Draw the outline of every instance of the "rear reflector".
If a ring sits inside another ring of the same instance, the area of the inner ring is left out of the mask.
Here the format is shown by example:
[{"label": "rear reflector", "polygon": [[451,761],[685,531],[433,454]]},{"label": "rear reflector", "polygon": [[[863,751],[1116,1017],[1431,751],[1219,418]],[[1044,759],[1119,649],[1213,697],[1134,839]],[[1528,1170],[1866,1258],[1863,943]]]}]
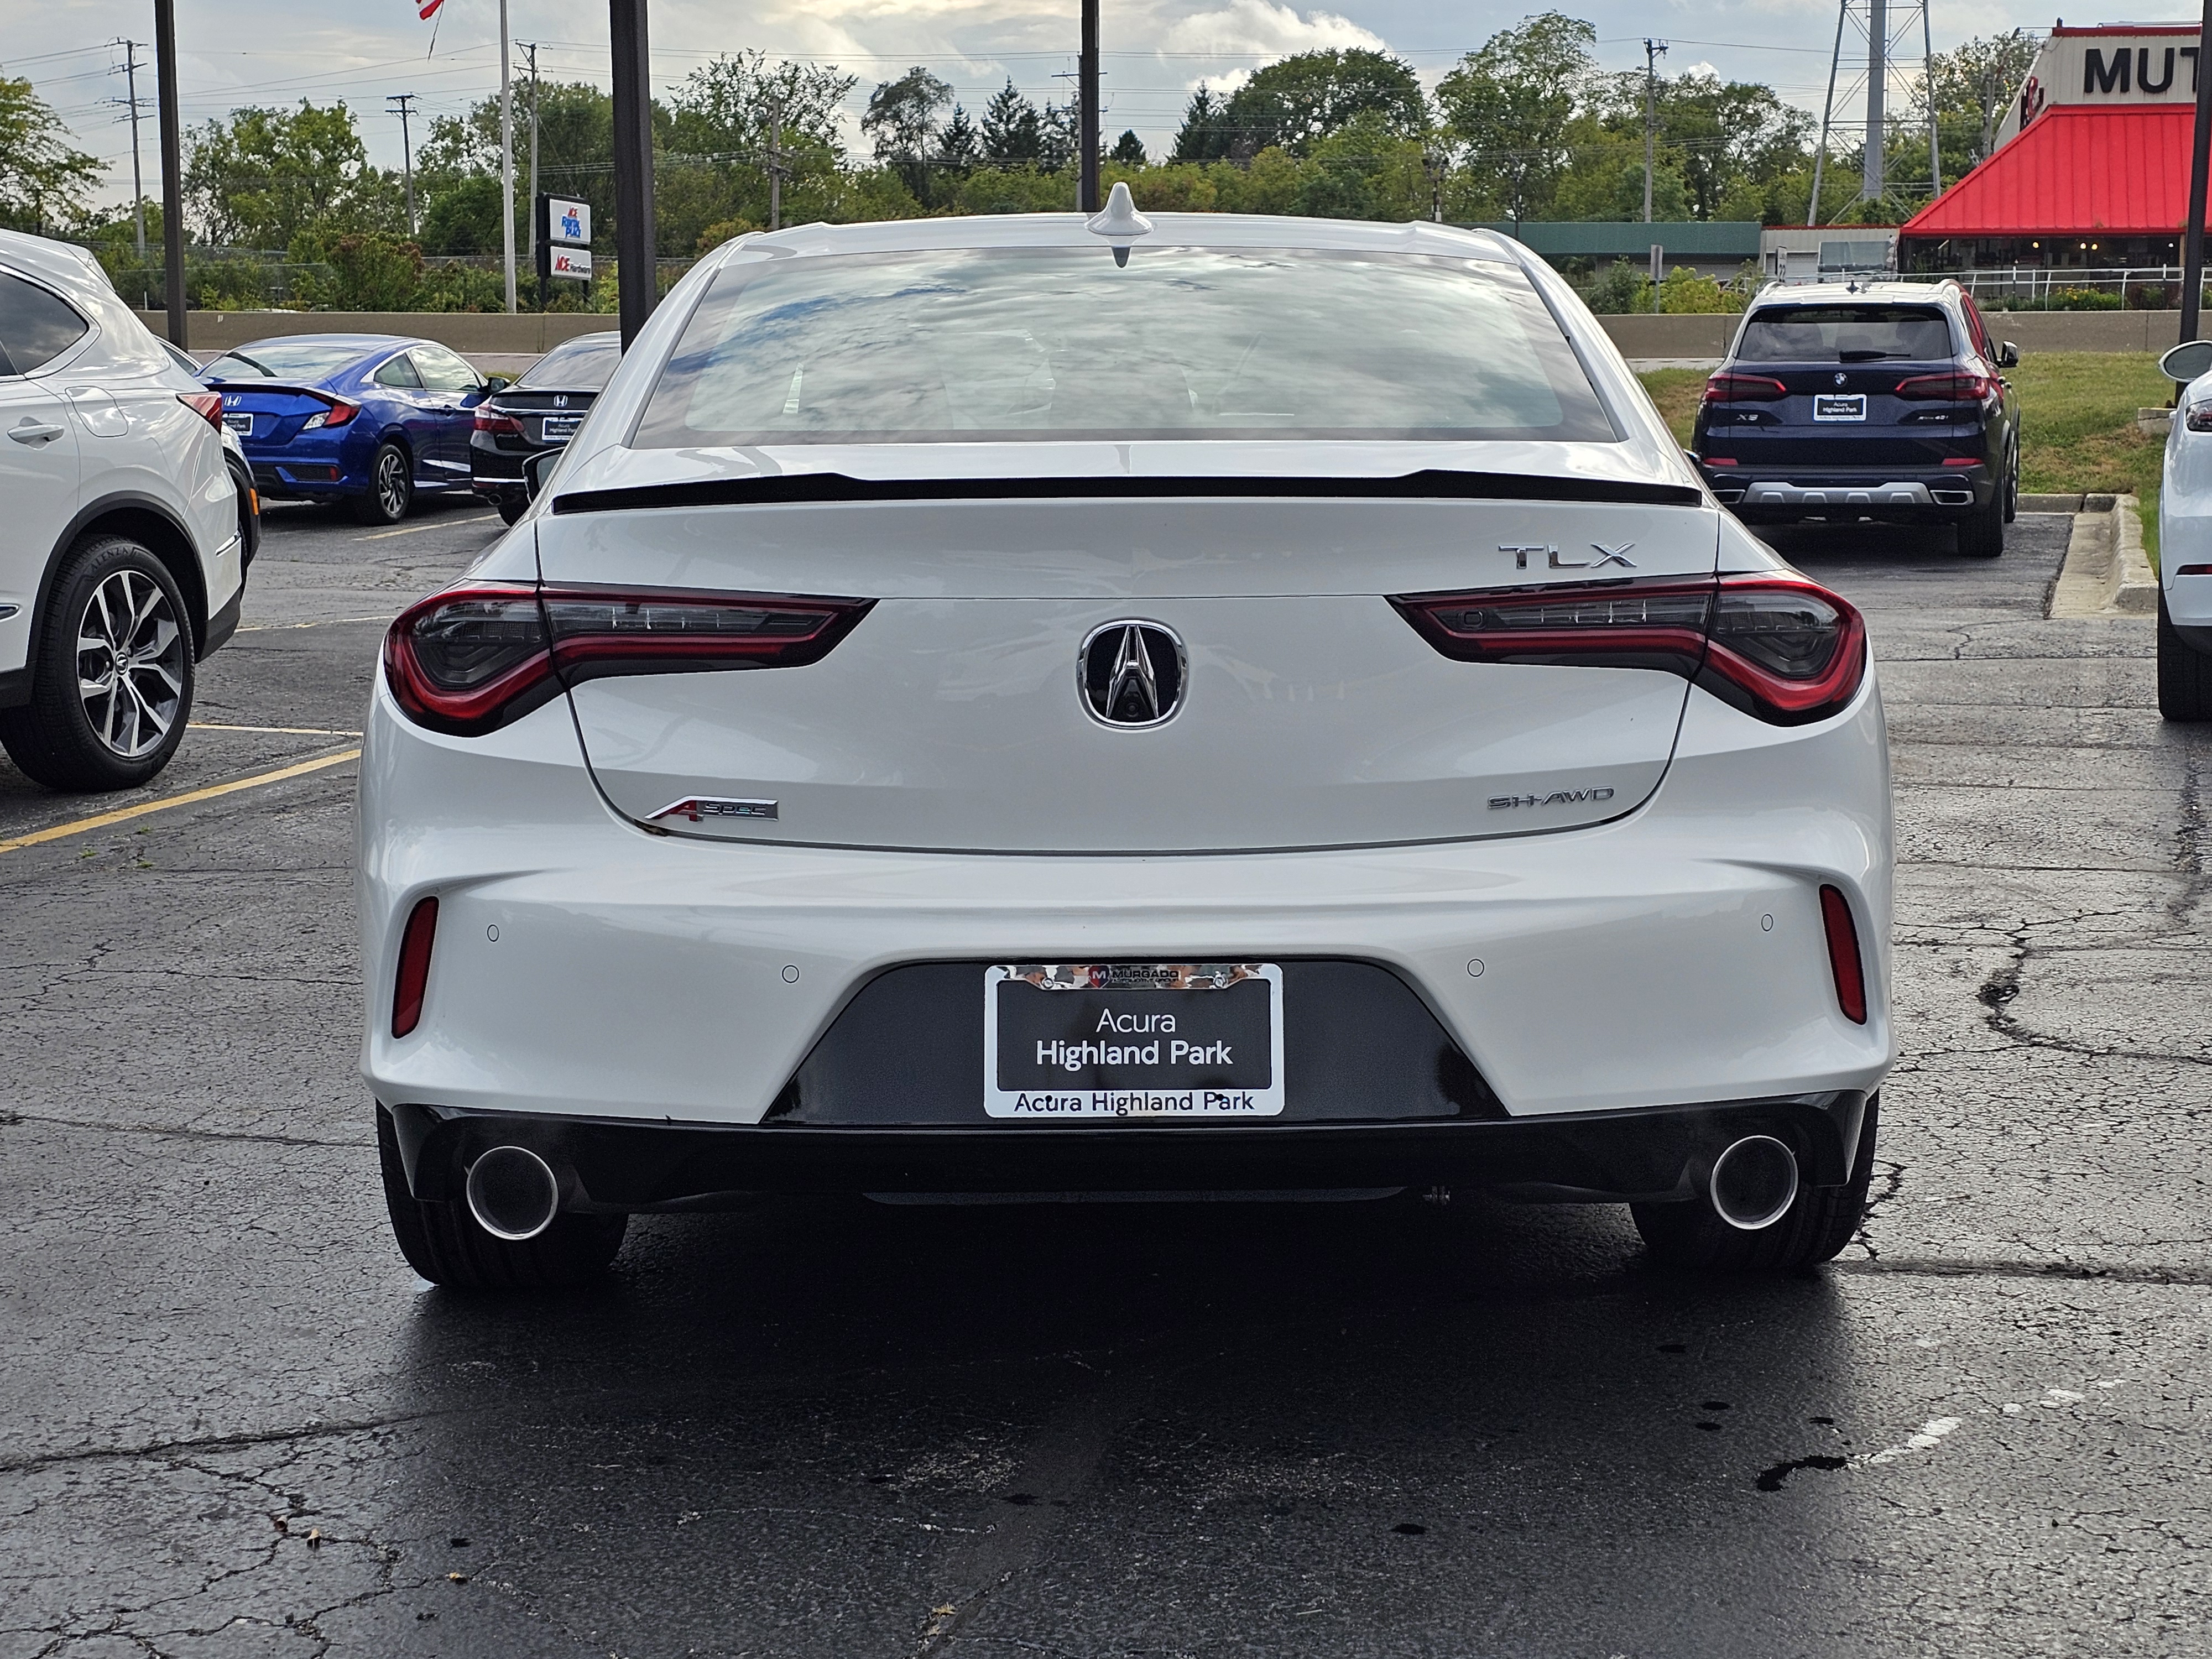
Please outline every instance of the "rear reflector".
[{"label": "rear reflector", "polygon": [[410,915],[403,935],[395,984],[392,1029],[394,1038],[408,1036],[420,1022],[433,946],[439,902],[434,896],[420,900]]},{"label": "rear reflector", "polygon": [[419,724],[457,735],[478,735],[510,723],[583,680],[611,676],[802,666],[821,660],[862,620],[872,600],[571,587],[540,591],[521,586],[483,586],[451,590],[419,603],[394,621],[384,646],[386,681],[401,708]]},{"label": "rear reflector", "polygon": [[1826,718],[1848,706],[1863,679],[1866,655],[1863,621],[1849,602],[1803,578],[1777,574],[1642,580],[1393,598],[1392,604],[1443,654],[1464,661],[1656,669],[1680,673],[1733,706],[1773,725],[1800,725]]},{"label": "rear reflector", "polygon": [[1868,1014],[1863,967],[1855,924],[1848,901],[1838,888],[1826,884],[1819,890],[1827,947],[1839,1008],[1855,1024],[1865,1024]]}]

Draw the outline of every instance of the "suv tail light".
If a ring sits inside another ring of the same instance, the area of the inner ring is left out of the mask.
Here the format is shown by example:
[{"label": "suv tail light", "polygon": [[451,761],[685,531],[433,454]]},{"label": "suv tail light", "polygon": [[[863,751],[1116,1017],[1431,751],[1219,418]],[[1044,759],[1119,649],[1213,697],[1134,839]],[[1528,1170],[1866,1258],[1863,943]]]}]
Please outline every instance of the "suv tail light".
[{"label": "suv tail light", "polygon": [[387,633],[383,659],[387,683],[404,711],[418,724],[459,736],[480,735],[510,723],[580,681],[608,676],[807,665],[823,658],[865,617],[873,600],[567,587],[554,589],[488,586],[452,590],[420,602],[397,618]]},{"label": "suv tail light", "polygon": [[1788,388],[1782,381],[1770,377],[1740,374],[1723,372],[1711,375],[1705,387],[1702,398],[1705,403],[1759,402],[1778,400],[1789,395]]},{"label": "suv tail light", "polygon": [[222,400],[221,393],[212,391],[203,391],[198,392],[176,394],[179,402],[192,410],[208,422],[210,426],[220,431],[222,426]]},{"label": "suv tail light", "polygon": [[1392,604],[1442,654],[1465,661],[1649,668],[1679,673],[1739,709],[1773,725],[1800,725],[1827,718],[1849,704],[1863,679],[1867,651],[1863,621],[1849,602],[1801,576],[1762,574],[1395,597]]},{"label": "suv tail light", "polygon": [[2000,392],[2000,383],[1993,378],[1962,371],[1909,377],[1898,384],[1894,395],[1904,400],[1959,403],[1979,403],[1995,398]]}]

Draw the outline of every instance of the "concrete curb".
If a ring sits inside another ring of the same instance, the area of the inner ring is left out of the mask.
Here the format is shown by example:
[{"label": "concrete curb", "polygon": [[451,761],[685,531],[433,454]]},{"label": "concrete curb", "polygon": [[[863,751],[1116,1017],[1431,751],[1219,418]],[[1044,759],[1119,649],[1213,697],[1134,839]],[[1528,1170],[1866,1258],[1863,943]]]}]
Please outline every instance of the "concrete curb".
[{"label": "concrete curb", "polygon": [[2051,618],[2120,619],[2153,616],[2157,609],[2158,583],[2143,548],[2137,498],[2132,495],[2088,495],[2079,497],[2022,496],[2021,510],[2054,510],[2042,503],[2069,502],[2075,515],[2066,558],[2049,597],[2046,613]]}]

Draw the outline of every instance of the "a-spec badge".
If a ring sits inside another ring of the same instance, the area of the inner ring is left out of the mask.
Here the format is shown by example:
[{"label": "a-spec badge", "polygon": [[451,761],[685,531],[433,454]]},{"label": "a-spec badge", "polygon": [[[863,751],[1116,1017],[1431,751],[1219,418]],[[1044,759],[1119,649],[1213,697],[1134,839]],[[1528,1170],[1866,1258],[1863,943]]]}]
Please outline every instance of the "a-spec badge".
[{"label": "a-spec badge", "polygon": [[778,819],[778,802],[774,799],[749,799],[708,798],[688,798],[673,802],[649,817],[648,822],[673,817],[684,817],[695,823],[708,818],[730,817],[757,819]]}]

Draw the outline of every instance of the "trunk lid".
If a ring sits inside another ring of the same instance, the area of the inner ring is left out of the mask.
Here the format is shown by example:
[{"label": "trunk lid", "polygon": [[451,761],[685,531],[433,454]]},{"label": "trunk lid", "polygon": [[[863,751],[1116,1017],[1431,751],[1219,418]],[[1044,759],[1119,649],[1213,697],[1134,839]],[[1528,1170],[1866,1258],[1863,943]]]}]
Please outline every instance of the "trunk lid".
[{"label": "trunk lid", "polygon": [[[333,397],[290,386],[259,385],[244,386],[233,383],[216,386],[222,396],[225,422],[244,442],[258,446],[279,445],[290,441],[313,414],[326,412],[333,406]],[[237,421],[242,416],[251,420],[252,430],[240,430]]]},{"label": "trunk lid", "polygon": [[[805,667],[593,678],[569,691],[590,769],[619,811],[677,833],[732,840],[912,849],[1111,854],[1276,849],[1442,840],[1575,828],[1619,816],[1650,796],[1668,763],[1688,686],[1678,675],[1647,669],[1460,662],[1440,654],[1392,607],[1388,595],[1572,582],[1607,548],[1624,549],[1637,577],[1709,574],[1717,562],[1718,515],[1710,506],[1585,500],[1283,497],[1253,490],[1158,497],[854,501],[556,510],[538,519],[541,574],[549,586],[854,597],[875,603],[828,656]],[[1092,635],[1132,621],[1170,631],[1182,642],[1188,677],[1174,717],[1143,728],[1109,725],[1087,710],[1078,662]],[[700,800],[775,803],[774,817],[681,810]]]}]

